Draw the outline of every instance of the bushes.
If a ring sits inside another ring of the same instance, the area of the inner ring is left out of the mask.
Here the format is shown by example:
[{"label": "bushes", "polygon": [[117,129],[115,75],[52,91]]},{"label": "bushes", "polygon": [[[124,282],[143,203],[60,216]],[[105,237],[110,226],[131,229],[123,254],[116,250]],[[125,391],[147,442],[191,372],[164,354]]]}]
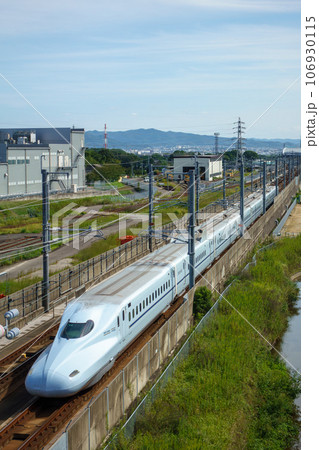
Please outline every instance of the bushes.
[{"label": "bushes", "polygon": [[194,317],[196,321],[200,320],[208,311],[212,306],[212,293],[206,286],[202,286],[198,288],[197,288],[194,295],[193,310]]}]

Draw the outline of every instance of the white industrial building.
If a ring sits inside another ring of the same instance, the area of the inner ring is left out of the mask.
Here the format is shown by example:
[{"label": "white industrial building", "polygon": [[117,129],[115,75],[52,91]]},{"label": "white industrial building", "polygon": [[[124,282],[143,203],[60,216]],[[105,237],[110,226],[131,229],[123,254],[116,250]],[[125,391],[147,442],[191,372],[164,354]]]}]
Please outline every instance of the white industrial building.
[{"label": "white industrial building", "polygon": [[49,171],[50,191],[74,191],[85,188],[85,164],[84,129],[66,128],[39,128],[37,129],[0,129],[0,197],[22,196],[40,194],[42,189],[41,167]]},{"label": "white industrial building", "polygon": [[174,156],[174,180],[182,180],[185,174],[191,170],[195,170],[195,160],[197,160],[199,165],[199,170],[201,175],[201,179],[207,181],[212,181],[214,177],[222,177],[222,157],[217,155],[200,155],[196,156],[185,155],[181,156]]}]

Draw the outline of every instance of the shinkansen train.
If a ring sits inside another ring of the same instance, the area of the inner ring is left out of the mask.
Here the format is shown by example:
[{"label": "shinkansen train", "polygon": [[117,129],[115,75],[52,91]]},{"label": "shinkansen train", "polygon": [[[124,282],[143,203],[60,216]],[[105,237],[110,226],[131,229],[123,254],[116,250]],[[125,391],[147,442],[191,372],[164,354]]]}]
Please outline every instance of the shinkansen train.
[{"label": "shinkansen train", "polygon": [[[27,391],[32,394],[44,397],[67,397],[93,385],[112,367],[118,355],[187,288],[189,281],[189,259],[187,242],[173,237],[168,244],[130,265],[106,280],[101,282],[70,303],[63,314],[58,332],[52,344],[45,349],[30,369],[25,382]],[[200,226],[202,232],[196,234],[195,255],[195,276],[205,270],[241,233],[240,207],[236,205],[223,212],[217,214]],[[245,199],[244,220],[246,228],[261,215],[263,208],[263,192],[257,191]],[[275,196],[275,187],[268,187],[266,193],[266,203],[267,207],[272,203]]]}]

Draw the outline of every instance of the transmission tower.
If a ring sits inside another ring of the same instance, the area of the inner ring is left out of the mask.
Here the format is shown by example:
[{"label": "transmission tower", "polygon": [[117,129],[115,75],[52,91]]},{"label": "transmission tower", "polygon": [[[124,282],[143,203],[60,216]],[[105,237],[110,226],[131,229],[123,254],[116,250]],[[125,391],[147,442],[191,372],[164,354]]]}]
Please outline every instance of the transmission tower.
[{"label": "transmission tower", "polygon": [[244,134],[245,127],[243,126],[245,123],[241,121],[240,117],[239,117],[237,122],[233,124],[238,126],[234,127],[233,128],[236,135],[236,136],[235,140],[237,152],[236,157],[236,168],[238,168],[238,160],[240,159],[242,165],[243,163],[243,152],[245,149],[244,145],[245,143],[245,138],[242,137],[243,132]]},{"label": "transmission tower", "polygon": [[215,154],[218,154],[218,138],[220,134],[221,133],[216,132],[214,133],[215,139]]}]

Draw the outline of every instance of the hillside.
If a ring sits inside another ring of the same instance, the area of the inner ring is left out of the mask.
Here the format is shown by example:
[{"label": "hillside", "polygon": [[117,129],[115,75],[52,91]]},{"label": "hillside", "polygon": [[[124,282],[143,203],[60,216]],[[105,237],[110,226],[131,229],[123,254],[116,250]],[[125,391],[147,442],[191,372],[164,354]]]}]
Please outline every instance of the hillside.
[{"label": "hillside", "polygon": [[[178,146],[193,146],[198,147],[209,146],[214,147],[214,136],[196,134],[170,131],[166,132],[154,129],[139,129],[135,130],[108,132],[108,148],[136,149],[155,148],[161,147],[172,148]],[[281,150],[284,142],[288,147],[300,147],[299,139],[247,139],[246,143],[247,149],[253,150],[260,149],[276,149]],[[104,147],[104,132],[95,130],[85,132],[85,136],[86,146],[92,148],[99,148]],[[222,149],[229,147],[234,140],[231,138],[219,137],[219,147]]]}]

